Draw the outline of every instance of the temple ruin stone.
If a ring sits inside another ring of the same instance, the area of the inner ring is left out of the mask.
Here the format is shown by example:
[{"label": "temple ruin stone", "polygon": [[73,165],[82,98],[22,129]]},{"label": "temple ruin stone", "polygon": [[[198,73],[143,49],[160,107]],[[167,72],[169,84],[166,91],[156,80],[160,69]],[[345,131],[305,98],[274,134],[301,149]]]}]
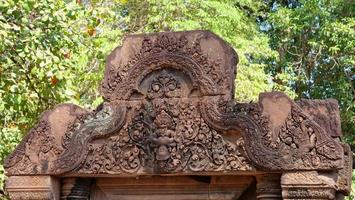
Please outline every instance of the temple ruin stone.
[{"label": "temple ruin stone", "polygon": [[94,112],[72,104],[60,104],[42,114],[38,122],[5,161],[7,179],[6,189],[12,200],[57,199],[168,199],[185,200],[190,199],[240,200],[308,199],[339,200],[350,194],[352,157],[349,146],[341,141],[341,130],[338,104],[335,99],[294,101],[282,92],[260,93],[259,101],[254,103],[242,103],[234,101],[235,86],[238,58],[236,52],[223,40],[210,31],[167,32],[126,36],[121,47],[117,47],[107,58],[105,75],[100,88],[104,101]]}]

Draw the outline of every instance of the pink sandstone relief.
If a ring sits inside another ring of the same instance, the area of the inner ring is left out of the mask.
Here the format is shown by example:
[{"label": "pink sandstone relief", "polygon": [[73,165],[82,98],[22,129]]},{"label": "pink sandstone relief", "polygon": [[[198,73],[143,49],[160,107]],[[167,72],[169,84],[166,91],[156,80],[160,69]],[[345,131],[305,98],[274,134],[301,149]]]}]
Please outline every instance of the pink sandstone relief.
[{"label": "pink sandstone relief", "polygon": [[[61,104],[42,114],[37,125],[33,127],[11,155],[5,161],[6,174],[12,179],[31,176],[38,177],[119,177],[149,175],[207,175],[270,174],[282,175],[279,183],[280,195],[277,199],[304,199],[339,199],[350,192],[351,167],[352,157],[348,146],[340,141],[341,133],[338,105],[336,100],[306,100],[294,101],[281,92],[261,93],[257,103],[239,103],[234,100],[236,68],[238,61],[237,53],[225,42],[213,33],[206,31],[187,31],[185,32],[169,32],[128,36],[121,47],[116,48],[107,58],[105,76],[100,89],[105,102],[94,111],[89,111],[72,104]],[[13,199],[20,199],[18,190],[11,190],[14,186],[10,184],[8,190]],[[49,178],[46,184],[52,184]]]}]

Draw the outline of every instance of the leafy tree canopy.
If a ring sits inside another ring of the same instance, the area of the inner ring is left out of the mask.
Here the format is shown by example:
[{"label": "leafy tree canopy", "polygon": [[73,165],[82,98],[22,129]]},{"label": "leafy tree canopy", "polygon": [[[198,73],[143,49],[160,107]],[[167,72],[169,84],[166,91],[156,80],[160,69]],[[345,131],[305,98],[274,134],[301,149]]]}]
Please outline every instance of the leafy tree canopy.
[{"label": "leafy tree canopy", "polygon": [[[279,59],[268,64],[266,71],[272,74],[273,80],[283,86],[291,88],[296,94],[297,98],[308,98],[317,99],[334,98],[338,100],[341,108],[342,125],[343,133],[349,136],[345,139],[355,148],[355,105],[354,101],[355,87],[355,25],[354,10],[355,4],[353,1],[339,0],[302,0],[298,1],[274,1],[269,4],[270,11],[265,19],[262,23],[265,28],[265,32],[269,34],[271,48],[277,51]],[[285,79],[284,76],[290,77]]]}]

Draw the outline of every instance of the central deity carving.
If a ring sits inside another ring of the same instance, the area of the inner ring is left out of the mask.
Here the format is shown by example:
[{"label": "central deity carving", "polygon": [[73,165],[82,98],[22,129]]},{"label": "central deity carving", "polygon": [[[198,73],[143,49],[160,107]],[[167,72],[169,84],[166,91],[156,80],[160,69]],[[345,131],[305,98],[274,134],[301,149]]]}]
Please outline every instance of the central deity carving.
[{"label": "central deity carving", "polygon": [[[179,161],[172,157],[176,149],[176,145],[177,143],[174,138],[175,124],[172,117],[171,117],[166,108],[163,108],[155,117],[155,114],[150,114],[143,109],[140,110],[134,121],[130,127],[129,126],[130,137],[145,150],[147,154],[153,156],[159,165],[158,167],[164,168],[167,163],[169,159],[173,159],[170,167],[176,167]],[[154,165],[154,162],[149,164]]]}]

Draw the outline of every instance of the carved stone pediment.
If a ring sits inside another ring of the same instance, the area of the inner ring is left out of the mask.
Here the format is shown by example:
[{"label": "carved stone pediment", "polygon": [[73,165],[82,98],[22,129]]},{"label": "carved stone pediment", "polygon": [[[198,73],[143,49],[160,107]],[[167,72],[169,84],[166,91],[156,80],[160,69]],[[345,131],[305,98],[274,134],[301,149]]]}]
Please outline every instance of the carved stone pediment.
[{"label": "carved stone pediment", "polygon": [[[172,85],[165,85],[170,87],[158,89],[159,83],[152,86],[155,88],[148,88],[152,85],[145,84],[152,78],[159,78],[155,75],[158,71],[168,69],[176,79],[183,79],[184,87],[179,90],[178,95],[182,97],[191,97],[225,95],[231,98],[234,93],[234,83],[236,71],[237,56],[234,50],[222,40],[212,33],[204,31],[192,31],[188,32],[161,33],[157,34],[128,36],[124,41],[122,47],[116,48],[108,57],[106,65],[105,77],[101,89],[103,96],[107,101],[120,100],[131,100],[148,97],[154,93],[157,93],[155,97],[164,97],[158,95],[165,91],[168,96],[173,97]],[[177,94],[175,91],[175,98]]]},{"label": "carved stone pediment", "polygon": [[[296,103],[281,92],[262,93],[257,103],[237,103],[234,99],[234,82],[238,60],[235,51],[220,38],[208,31],[189,31],[187,32],[170,32],[128,36],[121,47],[116,48],[107,58],[105,77],[100,88],[105,102],[94,111],[90,112],[72,104],[64,104],[44,113],[38,123],[27,135],[12,154],[6,159],[5,166],[7,175],[53,175],[68,176],[103,175],[126,176],[164,174],[230,174],[267,172],[280,173],[299,170],[330,171],[344,169],[341,174],[347,174],[350,162],[348,153],[344,158],[344,148],[338,138],[341,134],[337,103],[333,100],[302,100]],[[344,185],[343,193],[349,189]],[[347,180],[343,175],[343,182]]]}]

